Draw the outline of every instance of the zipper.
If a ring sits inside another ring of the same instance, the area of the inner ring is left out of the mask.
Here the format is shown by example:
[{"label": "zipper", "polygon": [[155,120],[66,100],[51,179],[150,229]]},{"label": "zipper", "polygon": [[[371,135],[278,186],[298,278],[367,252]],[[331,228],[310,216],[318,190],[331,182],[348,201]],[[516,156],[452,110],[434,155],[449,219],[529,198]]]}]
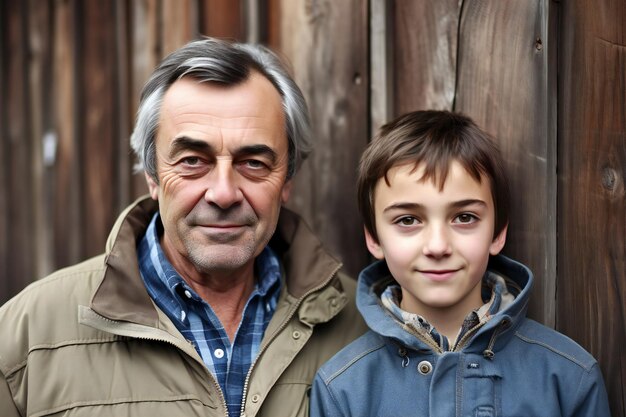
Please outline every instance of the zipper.
[{"label": "zipper", "polygon": [[417,330],[413,325],[401,323],[403,328],[433,349],[437,354],[443,354],[443,351],[440,346],[435,343],[432,339],[424,336],[420,333]]},{"label": "zipper", "polygon": [[[186,351],[185,347],[192,344],[185,340],[185,345],[178,339],[163,330],[154,328],[147,326],[129,322],[121,322],[110,319],[99,314],[88,307],[80,305],[79,308],[79,322],[94,328],[92,324],[96,324],[95,328],[119,336],[166,343],[175,347],[190,356]],[[210,372],[206,371],[217,391],[219,397],[226,413],[226,417],[229,417],[228,407],[226,403],[224,395],[219,384]],[[172,341],[165,337],[149,336],[143,333],[153,333],[156,331],[162,332],[171,337]],[[93,319],[94,319],[101,323],[94,323]],[[201,363],[206,370],[206,364]],[[197,362],[198,359],[191,357]]]},{"label": "zipper", "polygon": [[247,398],[249,381],[252,372],[255,365],[266,349],[276,337],[279,334],[285,329],[297,311],[303,301],[310,295],[326,287],[342,266],[341,264],[335,268],[327,279],[322,282],[319,286],[315,287],[307,292],[301,297],[298,299],[291,309],[286,319],[282,322],[280,327],[272,334],[267,343],[263,344],[248,371],[244,384],[242,395],[242,401],[240,411],[241,417],[245,417],[245,403]]}]

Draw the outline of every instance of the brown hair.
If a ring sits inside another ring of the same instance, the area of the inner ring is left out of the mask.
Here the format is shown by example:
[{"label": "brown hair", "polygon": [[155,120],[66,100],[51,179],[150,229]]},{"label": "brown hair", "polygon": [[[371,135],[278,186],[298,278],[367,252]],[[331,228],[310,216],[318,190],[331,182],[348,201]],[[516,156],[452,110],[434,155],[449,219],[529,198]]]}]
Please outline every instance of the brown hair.
[{"label": "brown hair", "polygon": [[507,224],[509,219],[509,187],[500,151],[489,135],[483,131],[468,117],[458,113],[443,111],[428,110],[408,113],[384,125],[362,155],[358,170],[358,206],[366,228],[373,238],[378,240],[375,224],[374,195],[376,185],[382,177],[389,184],[387,173],[393,167],[413,162],[416,169],[419,164],[424,164],[424,172],[422,180],[431,180],[443,190],[450,165],[454,161],[458,161],[476,181],[480,182],[483,176],[488,179],[495,210],[494,239]]}]

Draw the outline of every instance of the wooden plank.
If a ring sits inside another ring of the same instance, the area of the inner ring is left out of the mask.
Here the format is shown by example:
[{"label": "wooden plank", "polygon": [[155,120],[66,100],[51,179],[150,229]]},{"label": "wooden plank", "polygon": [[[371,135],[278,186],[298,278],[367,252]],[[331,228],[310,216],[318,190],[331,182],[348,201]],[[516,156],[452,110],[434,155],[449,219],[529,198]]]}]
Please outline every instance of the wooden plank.
[{"label": "wooden plank", "polygon": [[561,3],[561,42],[559,50],[560,75],[559,86],[559,168],[558,259],[557,328],[578,341],[598,359],[605,379],[613,416],[626,416],[626,245],[626,195],[624,186],[626,174],[626,29],[626,8],[621,0],[602,0],[594,2],[573,0]]},{"label": "wooden plank", "polygon": [[200,0],[199,4],[200,22],[200,30],[202,34],[209,36],[230,39],[240,41],[245,41],[245,27],[241,0]]},{"label": "wooden plank", "polygon": [[116,68],[115,39],[111,34],[111,29],[115,27],[114,2],[85,2],[78,4],[81,25],[77,29],[77,35],[82,41],[78,49],[79,66],[77,92],[80,101],[76,114],[79,121],[79,134],[81,149],[81,178],[83,191],[82,208],[84,218],[81,226],[83,233],[83,257],[91,256],[102,252],[108,234],[117,213],[115,213],[114,187],[117,181],[114,162],[115,148],[114,138],[117,130],[116,103],[116,88],[114,74]]},{"label": "wooden plank", "polygon": [[44,276],[53,271],[52,246],[52,223],[47,215],[51,212],[50,196],[49,192],[51,185],[48,164],[49,154],[52,150],[51,146],[44,147],[49,125],[48,109],[49,99],[49,90],[47,86],[51,85],[50,70],[50,24],[50,14],[49,3],[42,3],[36,0],[29,0],[28,5],[29,10],[28,17],[28,53],[30,60],[28,67],[30,129],[32,146],[31,166],[33,177],[33,182],[31,187],[33,202],[33,233],[26,238],[31,239],[31,246],[34,250],[31,254],[35,270],[35,278]]},{"label": "wooden plank", "polygon": [[116,105],[118,122],[115,143],[114,170],[117,174],[117,179],[114,191],[114,197],[115,203],[114,212],[119,213],[133,200],[131,191],[132,177],[132,170],[134,162],[130,145],[130,134],[133,115],[130,110],[132,103],[132,95],[130,82],[131,65],[130,44],[129,40],[131,4],[125,0],[115,0],[115,16],[116,68],[114,74],[117,91],[116,95],[117,101]]},{"label": "wooden plank", "polygon": [[314,152],[296,178],[290,206],[301,213],[330,249],[340,256],[349,272],[355,275],[369,261],[362,237],[362,224],[356,208],[356,168],[360,156],[367,143],[369,124],[367,102],[369,85],[368,62],[368,2],[364,0],[355,0],[336,2],[296,2],[285,0],[281,3],[281,51],[292,63],[296,80],[302,89],[309,103],[312,119],[314,146]]},{"label": "wooden plank", "polygon": [[424,109],[452,109],[455,91],[458,26],[461,2],[457,0],[441,0],[437,2],[405,0],[395,0],[392,12],[392,29],[394,69],[393,109],[396,116],[410,111]]},{"label": "wooden plank", "polygon": [[194,15],[198,12],[195,10],[196,4],[190,0],[161,0],[161,20],[162,24],[161,29],[161,55],[165,56],[177,49],[195,37],[198,32],[198,24],[197,19],[193,19]]},{"label": "wooden plank", "polygon": [[370,131],[374,133],[384,124],[393,118],[393,60],[394,50],[392,42],[394,23],[392,16],[392,2],[385,0],[372,0],[370,4],[371,9],[370,16],[370,64],[371,68],[370,93]]},{"label": "wooden plank", "polygon": [[8,233],[10,243],[7,248],[8,278],[4,284],[4,293],[7,298],[15,294],[35,277],[35,267],[32,261],[33,205],[31,192],[32,178],[31,164],[32,144],[30,140],[29,100],[27,86],[28,79],[24,69],[27,63],[28,15],[27,2],[8,2],[5,6],[6,26],[4,32],[6,53],[9,58],[6,62],[5,82],[2,92],[3,100],[6,100],[6,123],[2,139],[7,142],[6,151],[7,160],[8,186],[4,191],[7,197],[7,227],[2,233]]},{"label": "wooden plank", "polygon": [[[131,2],[132,28],[130,68],[131,95],[130,104],[132,125],[134,128],[134,120],[139,101],[142,88],[160,59],[161,55],[159,36],[159,19],[160,13],[157,0],[140,0]],[[143,174],[138,174],[132,176],[132,194],[135,198],[147,193],[148,189]]]},{"label": "wooden plank", "polygon": [[549,58],[553,45],[548,25],[550,8],[554,3],[548,0],[497,2],[482,0],[464,1],[459,33],[455,109],[469,115],[481,126],[495,137],[502,150],[510,179],[512,206],[508,237],[504,253],[528,265],[535,273],[535,283],[529,309],[530,316],[550,326],[554,326],[556,283],[556,146],[553,87],[548,82],[556,71]]},{"label": "wooden plank", "polygon": [[[10,225],[9,214],[10,197],[8,192],[9,188],[9,170],[10,150],[9,141],[4,139],[0,141],[0,306],[14,294],[11,288],[10,269],[10,254],[9,252],[11,239],[9,225]],[[8,2],[4,1],[0,1],[0,91],[7,91],[9,82],[8,73],[8,62],[10,62],[10,49],[8,45],[8,33],[9,23]],[[7,94],[0,94],[0,138],[8,138],[8,111],[9,103]]]},{"label": "wooden plank", "polygon": [[52,68],[53,76],[51,106],[52,111],[53,137],[57,142],[52,175],[54,180],[52,205],[53,233],[54,268],[58,268],[72,264],[81,259],[81,215],[80,199],[82,192],[80,185],[81,174],[78,165],[79,159],[77,129],[78,118],[75,112],[77,107],[75,93],[76,73],[75,44],[76,40],[74,28],[76,0],[56,0],[54,4],[53,64]]},{"label": "wooden plank", "polygon": [[281,13],[281,0],[266,0],[266,7],[262,9],[266,11],[264,15],[266,19],[265,37],[262,39],[262,43],[266,44],[271,48],[275,50],[280,49],[281,39],[281,27],[280,23],[282,18]]}]

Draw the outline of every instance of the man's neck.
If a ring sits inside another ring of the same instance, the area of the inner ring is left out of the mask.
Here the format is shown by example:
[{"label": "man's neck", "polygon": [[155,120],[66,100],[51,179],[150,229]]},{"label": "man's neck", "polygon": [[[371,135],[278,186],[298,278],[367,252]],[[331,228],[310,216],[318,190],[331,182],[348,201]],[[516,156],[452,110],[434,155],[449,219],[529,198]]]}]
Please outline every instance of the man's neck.
[{"label": "man's neck", "polygon": [[255,281],[252,269],[245,277],[241,276],[237,278],[229,276],[216,277],[212,276],[207,279],[202,280],[183,278],[196,293],[205,301],[209,304],[222,324],[231,342],[233,342],[237,330],[241,321],[244,308],[255,286]]}]

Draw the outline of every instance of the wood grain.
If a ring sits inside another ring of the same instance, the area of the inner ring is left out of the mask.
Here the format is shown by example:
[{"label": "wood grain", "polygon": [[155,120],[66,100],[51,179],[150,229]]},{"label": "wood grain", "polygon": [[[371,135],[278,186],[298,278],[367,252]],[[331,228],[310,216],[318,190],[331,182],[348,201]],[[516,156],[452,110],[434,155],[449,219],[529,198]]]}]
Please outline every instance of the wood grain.
[{"label": "wood grain", "polygon": [[626,32],[624,28],[626,9],[621,1],[602,0],[595,2],[573,0],[562,3],[562,27],[559,54],[560,69],[559,90],[559,159],[558,194],[559,202],[558,223],[559,241],[557,309],[557,329],[577,340],[598,359],[605,378],[613,416],[626,415],[626,240],[626,195],[624,185],[626,174]]},{"label": "wood grain", "polygon": [[83,257],[101,253],[111,227],[117,214],[112,211],[116,205],[114,192],[116,181],[116,172],[113,158],[115,154],[115,137],[117,130],[118,119],[115,107],[117,100],[117,91],[114,74],[115,70],[116,50],[115,38],[109,34],[111,28],[115,27],[114,2],[85,2],[79,4],[83,18],[78,29],[79,36],[82,40],[77,51],[77,58],[79,62],[78,81],[78,95],[82,105],[78,110],[78,133],[80,140],[81,185],[83,192],[81,203],[82,221]]},{"label": "wood grain", "polygon": [[240,1],[224,0],[200,0],[199,4],[200,24],[200,29],[202,34],[209,36],[241,41],[245,41],[246,34],[242,7]]},{"label": "wood grain", "polygon": [[69,265],[81,259],[81,251],[82,241],[80,229],[81,207],[80,200],[82,193],[79,180],[81,176],[79,169],[79,160],[77,131],[78,119],[75,113],[78,106],[75,92],[76,88],[75,25],[75,0],[59,1],[54,3],[53,61],[52,68],[54,82],[52,86],[51,113],[53,128],[57,143],[52,169],[53,186],[52,184],[53,195],[51,219],[54,231],[53,246],[54,264],[55,268]]},{"label": "wood grain", "polygon": [[362,0],[341,1],[316,1],[296,2],[284,0],[279,14],[286,17],[281,20],[281,50],[292,64],[295,78],[302,89],[309,103],[314,133],[314,152],[305,164],[295,180],[290,206],[301,213],[326,244],[342,259],[348,271],[355,275],[368,261],[362,234],[362,224],[356,208],[356,167],[361,153],[367,143],[368,133],[368,117],[367,98],[369,85],[367,45],[367,2]]},{"label": "wood grain", "polygon": [[556,67],[549,57],[554,39],[550,38],[548,27],[550,8],[553,3],[547,0],[497,2],[480,0],[463,2],[458,48],[455,110],[466,113],[495,138],[502,150],[510,180],[512,205],[507,242],[504,253],[528,265],[535,274],[535,282],[528,315],[550,326],[554,326],[554,303],[556,288],[556,126],[554,83],[549,85],[549,79],[556,74]]},{"label": "wood grain", "polygon": [[393,100],[394,115],[399,115],[410,111],[424,109],[452,109],[455,91],[458,26],[461,2],[457,0],[444,0],[433,2],[426,1],[396,0],[392,10],[393,22],[391,26],[392,34],[394,66],[393,81],[394,79]]},{"label": "wood grain", "polygon": [[2,95],[7,104],[5,109],[7,124],[3,132],[3,139],[6,143],[7,154],[4,161],[7,165],[5,173],[8,174],[6,191],[7,199],[7,214],[6,228],[2,233],[8,233],[9,239],[6,249],[9,268],[5,288],[12,293],[33,280],[36,269],[32,259],[34,248],[32,237],[34,230],[32,223],[33,215],[32,174],[32,144],[30,138],[30,132],[28,84],[28,75],[24,70],[28,61],[28,46],[25,35],[28,31],[27,12],[27,2],[9,2],[4,9],[8,22],[7,27],[2,29],[8,59],[3,62],[5,81],[3,86]]}]

